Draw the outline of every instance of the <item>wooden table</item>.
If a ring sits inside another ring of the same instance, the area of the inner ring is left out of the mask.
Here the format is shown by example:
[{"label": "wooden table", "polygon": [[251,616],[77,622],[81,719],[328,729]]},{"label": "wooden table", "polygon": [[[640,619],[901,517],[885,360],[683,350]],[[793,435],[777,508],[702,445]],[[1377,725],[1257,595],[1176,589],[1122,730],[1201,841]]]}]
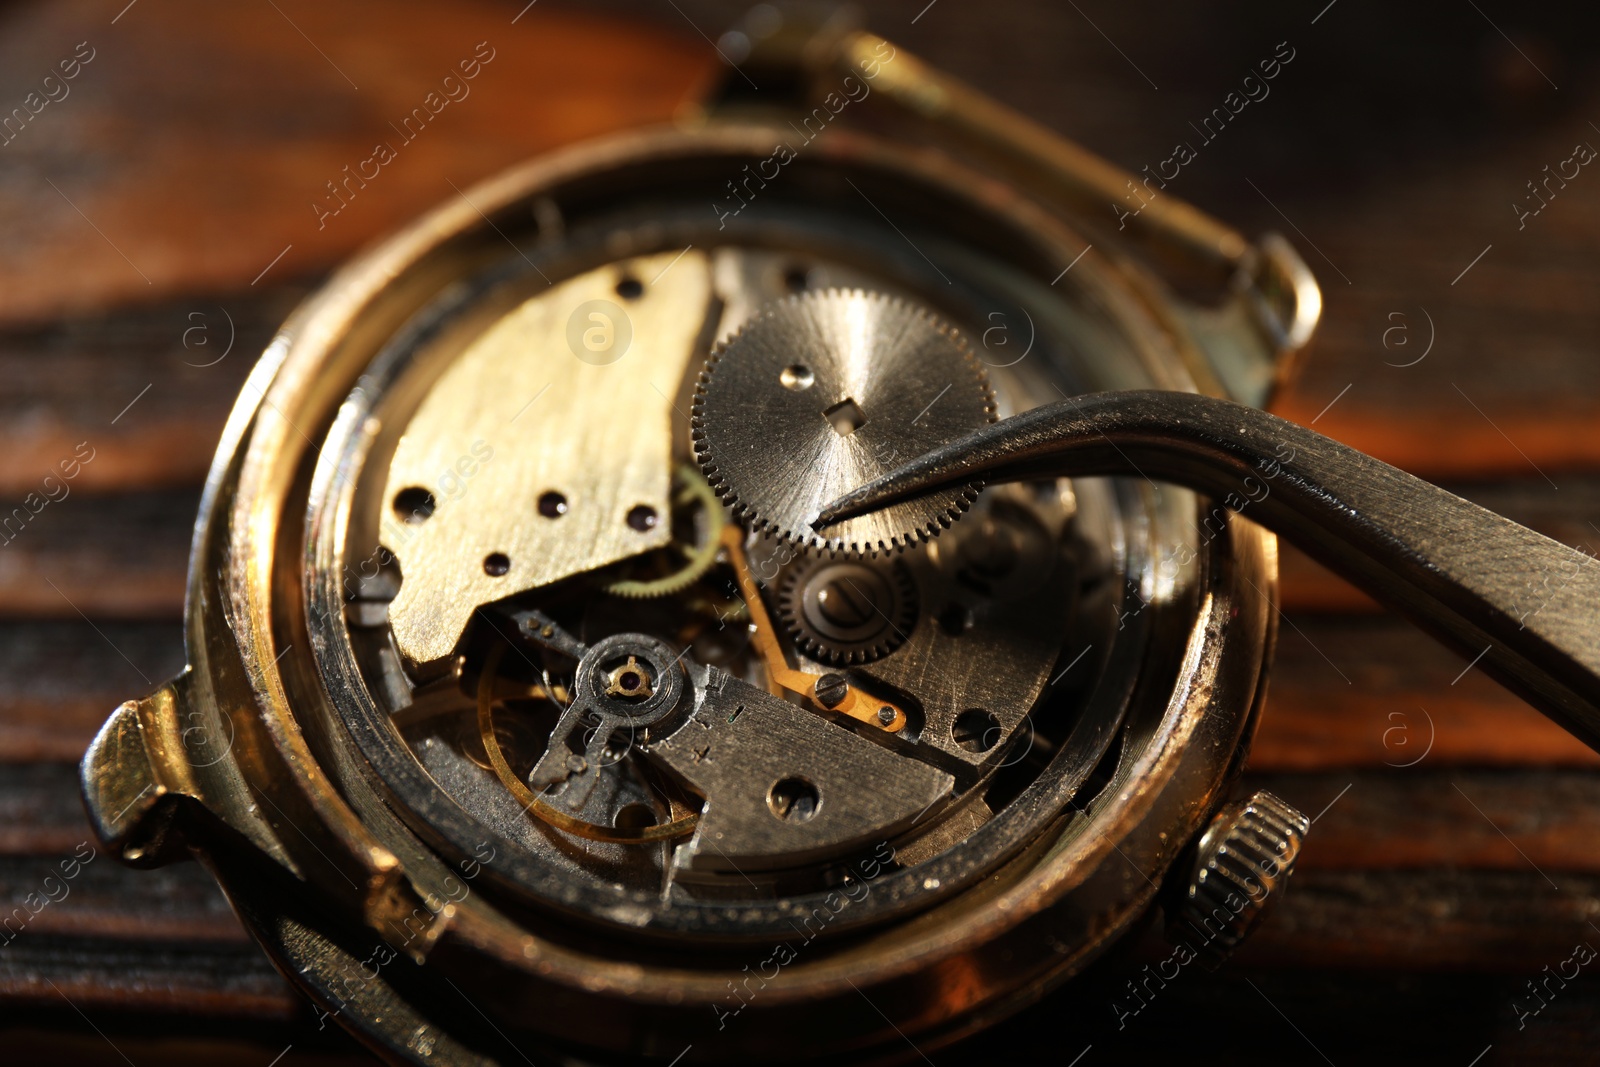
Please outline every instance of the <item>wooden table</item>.
[{"label": "wooden table", "polygon": [[[0,516],[30,508],[0,551],[0,902],[20,899],[87,837],[73,763],[110,708],[178,670],[185,550],[204,472],[230,403],[271,330],[323,273],[362,244],[497,168],[586,135],[664,120],[714,69],[708,44],[741,5],[701,0],[508,3],[203,4],[195,0],[81,0],[0,10],[0,111],[9,112],[66,60],[77,73],[0,151]],[[1171,190],[1251,232],[1284,231],[1320,276],[1328,305],[1319,341],[1279,411],[1576,545],[1600,545],[1600,172],[1529,192],[1583,142],[1600,145],[1599,9],[1523,12],[1498,3],[1413,11],[1350,0],[1296,6],[935,1],[867,5],[872,28],[1134,170],[1162,159],[1262,60],[1285,48],[1294,58],[1184,169]],[[1592,1059],[1600,1035],[1600,966],[1535,1001],[1527,987],[1600,938],[1600,778],[1597,757],[1481,676],[1292,551],[1285,550],[1281,650],[1248,777],[1318,816],[1290,894],[1269,925],[1219,974],[1178,979],[1119,1030],[1112,1002],[1133,969],[1162,952],[1155,938],[973,1044],[929,1053],[938,1065],[1021,1062],[1135,1063],[1182,1052],[1184,1061],[1527,1063]],[[324,1030],[240,930],[208,876],[192,865],[134,874],[101,857],[0,952],[0,1036],[13,1062],[269,1063],[359,1063],[348,1040]],[[481,40],[495,51],[471,86],[338,216],[320,219],[312,201]],[[64,486],[43,479],[83,443],[93,454]]]}]

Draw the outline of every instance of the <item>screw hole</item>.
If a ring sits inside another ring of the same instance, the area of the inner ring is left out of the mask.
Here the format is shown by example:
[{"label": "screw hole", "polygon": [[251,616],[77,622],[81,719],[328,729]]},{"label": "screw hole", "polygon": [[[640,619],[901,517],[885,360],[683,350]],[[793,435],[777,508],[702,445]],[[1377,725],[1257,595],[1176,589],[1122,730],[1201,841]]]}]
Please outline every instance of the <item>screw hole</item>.
[{"label": "screw hole", "polygon": [[538,497],[538,511],[544,517],[551,519],[558,518],[566,513],[568,509],[568,502],[564,494],[555,490],[548,490]]},{"label": "screw hole", "polygon": [[627,831],[638,831],[656,825],[657,820],[655,814],[647,804],[635,802],[622,806],[614,816],[613,824],[616,829]]},{"label": "screw hole", "polygon": [[615,290],[618,295],[627,300],[636,300],[641,296],[644,290],[644,284],[637,279],[630,276],[622,278],[616,285]]},{"label": "screw hole", "polygon": [[433,515],[436,509],[436,500],[431,492],[422,487],[408,487],[397,492],[393,501],[393,509],[398,517],[407,524],[416,525],[425,521]]},{"label": "screw hole", "polygon": [[626,520],[629,527],[638,532],[643,533],[651,530],[658,524],[658,515],[656,509],[648,505],[641,504],[634,507],[627,513]]},{"label": "screw hole", "polygon": [[996,717],[984,709],[969,709],[958,716],[952,727],[952,739],[963,750],[972,753],[982,753],[991,750],[999,742],[1002,730]]},{"label": "screw hole", "polygon": [[499,552],[494,552],[485,557],[483,567],[486,574],[493,577],[501,577],[508,573],[511,566],[511,562],[508,556]]},{"label": "screw hole", "polygon": [[842,437],[850,436],[866,424],[867,419],[861,408],[853,399],[848,397],[824,410],[822,414],[837,434]]},{"label": "screw hole", "polygon": [[767,799],[768,806],[776,818],[784,821],[805,822],[814,817],[820,808],[820,795],[815,785],[803,778],[790,776],[775,783],[769,791]]},{"label": "screw hole", "polygon": [[946,633],[952,636],[962,636],[974,625],[974,617],[971,609],[959,603],[952,602],[944,607],[937,616],[938,625]]},{"label": "screw hole", "polygon": [[780,374],[780,382],[784,387],[793,391],[802,391],[810,388],[815,382],[815,375],[809,367],[799,364],[795,364],[783,369]]}]

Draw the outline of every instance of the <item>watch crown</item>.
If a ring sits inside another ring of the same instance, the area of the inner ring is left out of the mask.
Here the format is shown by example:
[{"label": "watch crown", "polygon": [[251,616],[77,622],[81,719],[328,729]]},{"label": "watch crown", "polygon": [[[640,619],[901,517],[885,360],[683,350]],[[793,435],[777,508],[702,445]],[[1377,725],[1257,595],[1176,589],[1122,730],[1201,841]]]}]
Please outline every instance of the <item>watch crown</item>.
[{"label": "watch crown", "polygon": [[1168,924],[1169,939],[1189,945],[1208,968],[1218,968],[1252,931],[1283,892],[1311,822],[1305,815],[1275,795],[1264,790],[1219,812],[1201,837],[1188,885]]}]

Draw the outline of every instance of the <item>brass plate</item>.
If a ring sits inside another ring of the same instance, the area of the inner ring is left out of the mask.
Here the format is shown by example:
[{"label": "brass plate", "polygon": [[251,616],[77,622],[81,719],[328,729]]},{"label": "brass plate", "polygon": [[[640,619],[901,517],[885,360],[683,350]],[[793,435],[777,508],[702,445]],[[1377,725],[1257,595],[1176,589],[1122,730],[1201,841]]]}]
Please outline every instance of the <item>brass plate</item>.
[{"label": "brass plate", "polygon": [[[693,250],[624,260],[562,283],[520,305],[477,338],[441,376],[408,424],[397,446],[385,487],[385,546],[398,558],[404,580],[388,614],[399,650],[412,664],[434,663],[452,654],[474,610],[485,604],[601,567],[669,542],[673,398],[696,351],[711,299],[711,271],[706,257]],[[630,525],[629,514],[643,506],[660,521]],[[427,517],[417,512],[418,488],[432,495]]]}]

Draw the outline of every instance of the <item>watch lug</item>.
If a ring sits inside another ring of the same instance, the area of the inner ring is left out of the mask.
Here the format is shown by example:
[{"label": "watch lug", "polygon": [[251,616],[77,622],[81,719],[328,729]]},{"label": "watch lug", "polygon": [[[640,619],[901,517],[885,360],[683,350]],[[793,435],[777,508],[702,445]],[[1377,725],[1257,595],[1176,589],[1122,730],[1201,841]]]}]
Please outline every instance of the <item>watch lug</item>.
[{"label": "watch lug", "polygon": [[1210,374],[1223,395],[1238,402],[1261,408],[1269,407],[1275,395],[1289,382],[1320,318],[1322,306],[1321,290],[1301,257],[1280,234],[1266,233],[1235,275],[1227,295],[1216,305],[1198,305],[1169,293],[1166,300],[1195,339]]},{"label": "watch lug", "polygon": [[181,727],[190,674],[186,672],[143,699],[126,701],[114,711],[87,750],[80,767],[81,784],[92,827],[105,847],[125,862],[136,866],[153,867],[189,857],[186,846],[173,820],[184,799],[193,799],[196,793],[189,761],[184,751]]},{"label": "watch lug", "polygon": [[717,48],[725,66],[699,106],[701,118],[712,115],[722,120],[752,113],[769,114],[782,109],[804,109],[817,93],[815,81],[837,64],[852,38],[861,31],[861,14],[851,6],[830,3],[759,5],[732,25]]}]

